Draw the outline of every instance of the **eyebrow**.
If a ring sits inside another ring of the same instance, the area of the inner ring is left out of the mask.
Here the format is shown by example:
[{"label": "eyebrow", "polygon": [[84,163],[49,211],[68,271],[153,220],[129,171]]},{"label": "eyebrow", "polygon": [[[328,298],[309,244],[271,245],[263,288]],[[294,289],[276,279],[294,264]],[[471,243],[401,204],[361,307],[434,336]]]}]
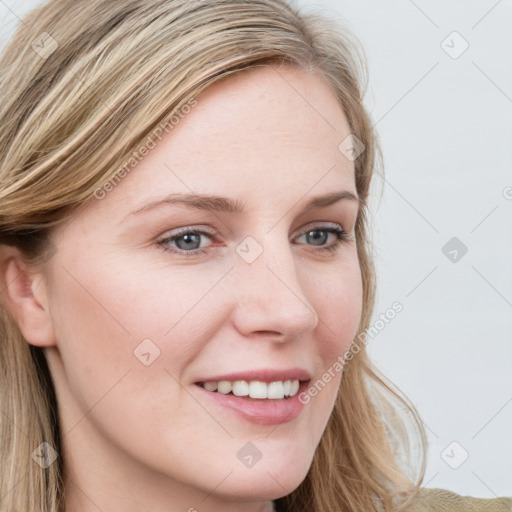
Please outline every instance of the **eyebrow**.
[{"label": "eyebrow", "polygon": [[[159,206],[166,204],[182,204],[189,207],[201,210],[242,214],[245,210],[244,204],[239,201],[224,197],[213,195],[185,194],[171,194],[161,199],[151,202],[130,213],[127,217],[151,210]],[[306,212],[312,209],[326,207],[342,200],[349,200],[359,203],[358,196],[349,191],[340,191],[314,197],[308,200],[303,209]]]}]

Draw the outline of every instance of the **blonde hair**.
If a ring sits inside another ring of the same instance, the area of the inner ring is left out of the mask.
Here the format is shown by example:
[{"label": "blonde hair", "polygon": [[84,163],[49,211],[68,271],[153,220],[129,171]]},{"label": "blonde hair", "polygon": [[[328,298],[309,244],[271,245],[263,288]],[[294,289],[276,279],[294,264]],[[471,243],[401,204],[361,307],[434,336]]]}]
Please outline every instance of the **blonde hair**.
[{"label": "blonde hair", "polygon": [[[378,142],[363,102],[367,74],[364,54],[355,38],[345,28],[321,15],[301,13],[283,0],[52,0],[28,14],[0,57],[0,243],[21,248],[27,263],[39,263],[51,257],[50,230],[95,197],[95,191],[113,179],[129,158],[175,116],[184,106],[215,81],[242,70],[275,63],[288,64],[321,74],[331,85],[347,117],[352,132],[366,147],[355,161],[355,185],[362,204],[355,231],[363,285],[363,312],[356,339],[365,341],[374,308],[376,279],[369,233],[368,199],[371,179],[380,157]],[[402,510],[415,495],[423,478],[425,466],[425,432],[415,408],[369,361],[364,342],[352,359],[346,362],[336,403],[305,480],[292,493],[276,501],[277,509],[288,512],[358,512]],[[0,406],[3,412],[0,422],[1,511],[6,512],[63,512],[65,489],[62,456],[45,468],[34,462],[31,454],[44,440],[60,454],[58,406],[43,349],[28,344],[4,304],[0,311]]]}]

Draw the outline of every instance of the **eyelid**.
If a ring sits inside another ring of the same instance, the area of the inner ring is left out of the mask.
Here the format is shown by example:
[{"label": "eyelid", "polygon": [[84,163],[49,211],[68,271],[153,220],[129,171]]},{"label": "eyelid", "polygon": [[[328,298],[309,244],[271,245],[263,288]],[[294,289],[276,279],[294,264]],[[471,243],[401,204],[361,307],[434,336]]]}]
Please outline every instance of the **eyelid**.
[{"label": "eyelid", "polygon": [[207,225],[188,225],[181,227],[177,228],[164,232],[160,238],[165,239],[172,237],[178,236],[182,234],[186,234],[197,231],[206,232],[210,235],[213,236],[219,232],[215,229]]},{"label": "eyelid", "polygon": [[[165,232],[160,238],[159,236],[160,241],[165,240],[169,238],[176,237],[182,234],[186,234],[197,231],[205,231],[213,237],[219,232],[207,225],[189,225]],[[293,238],[306,233],[311,230],[334,227],[335,228],[341,227],[345,232],[345,229],[342,224],[328,221],[314,221],[307,224],[294,232]]]},{"label": "eyelid", "polygon": [[341,227],[344,231],[344,227],[341,223],[337,223],[326,221],[316,221],[307,224],[299,229],[301,230],[296,231],[295,234],[304,234],[311,230],[326,228],[332,228],[330,227],[336,228]]}]

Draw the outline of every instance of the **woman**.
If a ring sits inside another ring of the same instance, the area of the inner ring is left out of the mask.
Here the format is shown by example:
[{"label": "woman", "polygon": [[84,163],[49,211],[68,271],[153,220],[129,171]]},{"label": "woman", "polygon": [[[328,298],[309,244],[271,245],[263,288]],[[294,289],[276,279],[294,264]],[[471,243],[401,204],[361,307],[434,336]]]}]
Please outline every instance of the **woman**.
[{"label": "woman", "polygon": [[53,0],[29,14],[2,55],[0,254],[2,283],[1,484],[2,511],[86,512],[90,510],[159,511],[315,511],[440,510],[443,503],[451,509],[512,510],[512,499],[478,500],[439,490],[422,490],[425,434],[415,408],[373,367],[364,350],[375,296],[375,279],[367,223],[367,199],[379,148],[362,103],[363,57],[355,41],[327,19],[300,14],[280,0],[207,0],[84,1]]}]

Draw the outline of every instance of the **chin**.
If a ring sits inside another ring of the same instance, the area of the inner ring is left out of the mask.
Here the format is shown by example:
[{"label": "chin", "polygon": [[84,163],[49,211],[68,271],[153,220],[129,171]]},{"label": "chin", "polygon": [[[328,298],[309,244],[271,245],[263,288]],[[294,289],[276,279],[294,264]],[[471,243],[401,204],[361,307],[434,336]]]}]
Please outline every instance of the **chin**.
[{"label": "chin", "polygon": [[[250,468],[226,467],[224,472],[227,476],[229,471],[233,471],[218,489],[225,495],[227,499],[244,501],[259,500],[272,500],[280,498],[292,492],[304,481],[311,465],[312,456],[300,460],[296,457],[284,456],[280,459],[270,458],[266,461],[262,459]],[[218,473],[216,472],[217,484],[218,482]]]}]

